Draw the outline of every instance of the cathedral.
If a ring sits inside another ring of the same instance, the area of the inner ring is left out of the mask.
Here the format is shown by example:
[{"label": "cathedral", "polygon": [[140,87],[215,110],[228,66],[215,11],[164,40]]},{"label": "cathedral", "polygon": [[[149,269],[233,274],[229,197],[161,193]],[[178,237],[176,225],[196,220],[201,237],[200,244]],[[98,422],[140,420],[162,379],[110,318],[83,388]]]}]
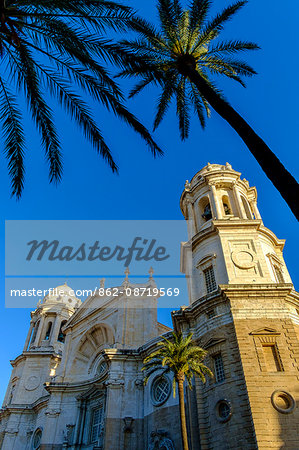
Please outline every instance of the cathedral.
[{"label": "cathedral", "polygon": [[[181,271],[186,277],[189,299],[180,309],[172,312],[173,329],[187,334],[192,331],[194,342],[208,351],[205,363],[215,375],[204,384],[195,377],[192,391],[186,387],[185,394],[189,450],[209,450],[299,449],[299,295],[295,291],[283,257],[284,240],[278,239],[272,231],[265,227],[257,207],[257,190],[227,163],[226,165],[208,164],[186,183],[180,201],[181,210],[188,228],[188,242],[181,242]],[[181,450],[178,398],[173,398],[171,376],[154,373],[144,386],[143,359],[156,349],[162,335],[169,338],[171,329],[157,321],[157,297],[129,296],[130,289],[141,287],[149,289],[158,287],[151,271],[147,283],[133,285],[127,272],[117,297],[93,295],[82,302],[66,284],[46,296],[32,313],[22,354],[11,361],[12,371],[0,416],[0,446],[2,450],[59,450],[63,449],[110,450]]]}]

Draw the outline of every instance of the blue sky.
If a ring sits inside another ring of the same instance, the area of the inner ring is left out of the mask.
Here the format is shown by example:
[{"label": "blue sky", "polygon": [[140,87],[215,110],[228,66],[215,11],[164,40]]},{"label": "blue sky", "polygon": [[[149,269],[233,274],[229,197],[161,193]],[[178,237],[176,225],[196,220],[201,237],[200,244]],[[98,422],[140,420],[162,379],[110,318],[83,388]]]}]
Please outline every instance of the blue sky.
[{"label": "blue sky", "polygon": [[[223,164],[227,161],[258,189],[258,205],[265,225],[279,237],[287,240],[284,254],[293,282],[298,289],[299,279],[297,265],[297,222],[287,206],[235,132],[214,112],[206,130],[202,131],[197,121],[193,120],[190,140],[184,143],[180,142],[174,110],[170,110],[169,115],[154,136],[165,152],[165,157],[154,160],[144,144],[131,130],[97,106],[95,112],[120,168],[119,176],[113,175],[105,164],[83,138],[75,125],[68,121],[59,109],[55,112],[64,150],[64,178],[58,187],[48,184],[47,167],[39,147],[39,138],[24,115],[29,136],[26,163],[27,178],[23,196],[19,203],[10,198],[8,177],[4,158],[0,167],[1,247],[4,256],[4,221],[18,219],[181,219],[179,200],[186,179],[190,178],[208,162]],[[263,49],[248,55],[247,59],[258,72],[258,76],[248,81],[246,90],[232,82],[219,79],[219,84],[232,104],[264,139],[289,170],[298,178],[298,101],[294,75],[298,70],[298,59],[293,57],[298,46],[297,19],[299,6],[296,0],[285,2],[282,9],[280,1],[261,0],[250,0],[249,4],[226,28],[225,37],[255,40]],[[1,352],[0,399],[3,397],[10,374],[9,360],[15,358],[22,350],[29,325],[30,313],[29,309],[5,309],[4,304],[4,258],[1,260],[1,321],[0,332]],[[155,105],[154,91],[150,90],[129,104],[133,110],[150,128]],[[135,6],[142,15],[155,20],[155,1],[135,1],[127,2]],[[218,9],[226,5],[228,1],[218,0],[214,2]],[[160,319],[169,324],[169,314],[164,311]],[[131,84],[124,81],[125,90]]]}]

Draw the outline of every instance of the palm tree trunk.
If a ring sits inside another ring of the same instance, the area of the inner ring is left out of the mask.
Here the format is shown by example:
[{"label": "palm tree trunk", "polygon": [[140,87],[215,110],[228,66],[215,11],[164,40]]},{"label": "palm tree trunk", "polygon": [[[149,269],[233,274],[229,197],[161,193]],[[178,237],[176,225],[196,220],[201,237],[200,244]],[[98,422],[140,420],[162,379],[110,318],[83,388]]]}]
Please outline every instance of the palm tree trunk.
[{"label": "palm tree trunk", "polygon": [[185,406],[184,397],[184,375],[180,376],[180,374],[177,378],[178,387],[179,399],[180,416],[181,430],[182,442],[183,446],[183,450],[189,450],[188,443],[187,431],[186,422]]},{"label": "palm tree trunk", "polygon": [[213,90],[202,76],[197,72],[195,68],[190,65],[184,65],[184,69],[180,72],[189,78],[196,86],[204,97],[215,111],[230,124],[242,139],[267,176],[278,190],[298,220],[299,220],[299,185],[293,176],[289,173],[281,162],[265,143],[254,131],[242,117],[231,107],[229,103],[219,97],[217,93]]}]

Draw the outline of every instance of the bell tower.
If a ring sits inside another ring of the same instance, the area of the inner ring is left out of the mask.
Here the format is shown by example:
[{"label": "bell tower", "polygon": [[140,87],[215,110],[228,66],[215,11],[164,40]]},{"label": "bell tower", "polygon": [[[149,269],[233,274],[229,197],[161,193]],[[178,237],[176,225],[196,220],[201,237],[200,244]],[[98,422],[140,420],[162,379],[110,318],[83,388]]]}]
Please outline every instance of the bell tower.
[{"label": "bell tower", "polygon": [[181,197],[180,206],[188,225],[189,242],[182,245],[182,254],[181,269],[187,276],[189,291],[191,302],[214,291],[219,284],[235,285],[240,284],[265,284],[292,283],[282,253],[285,241],[277,238],[271,231],[264,226],[257,205],[257,192],[255,187],[250,187],[247,179],[241,179],[241,174],[232,169],[231,164],[224,165],[209,164],[197,173],[190,182],[186,182],[184,191]]},{"label": "bell tower", "polygon": [[209,164],[197,173],[190,182],[186,182],[180,205],[188,226],[188,242],[182,244],[181,271],[186,274],[191,304],[172,313],[175,330],[187,334],[192,331],[194,342],[208,351],[207,363],[216,377],[206,383],[195,382],[197,412],[190,408],[189,424],[197,423],[193,430],[190,424],[190,440],[193,448],[198,448],[196,434],[199,429],[201,450],[213,448],[214,450],[299,449],[298,425],[299,421],[299,295],[295,291],[283,257],[284,240],[278,239],[271,230],[265,227],[257,207],[257,190],[227,163],[225,165]]},{"label": "bell tower", "polygon": [[65,283],[65,284],[49,290],[48,294],[43,300],[38,303],[36,310],[31,313],[31,321],[29,330],[23,351],[34,351],[34,352],[51,350],[52,351],[58,352],[62,350],[61,344],[64,344],[64,337],[63,328],[67,321],[74,312],[81,304],[81,300],[75,297],[73,290]]},{"label": "bell tower", "polygon": [[12,361],[13,370],[4,401],[4,405],[7,405],[11,407],[15,404],[31,404],[39,397],[46,394],[44,387],[44,382],[55,376],[60,362],[64,344],[64,335],[63,328],[67,321],[81,304],[81,300],[75,297],[74,292],[70,287],[65,284],[56,288],[50,289],[48,294],[43,300],[38,303],[37,307],[31,314],[31,319],[30,326],[25,343],[22,354]]}]

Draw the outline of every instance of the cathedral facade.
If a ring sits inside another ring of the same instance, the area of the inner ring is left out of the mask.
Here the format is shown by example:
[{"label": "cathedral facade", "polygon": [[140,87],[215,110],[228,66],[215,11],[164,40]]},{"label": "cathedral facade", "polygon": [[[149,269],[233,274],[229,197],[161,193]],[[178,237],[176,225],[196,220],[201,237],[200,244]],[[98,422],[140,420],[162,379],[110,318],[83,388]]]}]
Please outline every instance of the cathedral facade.
[{"label": "cathedral facade", "polygon": [[[191,392],[186,386],[186,414],[190,449],[245,449],[299,449],[299,295],[295,291],[283,257],[284,240],[279,239],[264,225],[258,210],[256,189],[227,163],[226,165],[208,164],[187,183],[181,198],[181,210],[187,222],[189,240],[181,244],[181,271],[186,275],[189,297],[188,305],[172,312],[173,329],[187,334],[192,331],[194,342],[209,351],[205,362],[212,370],[215,376],[204,384],[196,378]],[[62,449],[125,450],[181,450],[178,400],[172,396],[172,378],[167,375],[152,374],[147,385],[143,383],[142,360],[156,348],[162,336],[169,337],[171,330],[157,321],[157,297],[130,296],[126,294],[135,288],[153,289],[157,287],[151,271],[148,283],[132,285],[127,272],[117,297],[92,295],[82,303],[66,284],[49,293],[31,314],[31,322],[22,354],[11,362],[13,368],[0,416],[0,445],[2,450],[58,450]]]}]

